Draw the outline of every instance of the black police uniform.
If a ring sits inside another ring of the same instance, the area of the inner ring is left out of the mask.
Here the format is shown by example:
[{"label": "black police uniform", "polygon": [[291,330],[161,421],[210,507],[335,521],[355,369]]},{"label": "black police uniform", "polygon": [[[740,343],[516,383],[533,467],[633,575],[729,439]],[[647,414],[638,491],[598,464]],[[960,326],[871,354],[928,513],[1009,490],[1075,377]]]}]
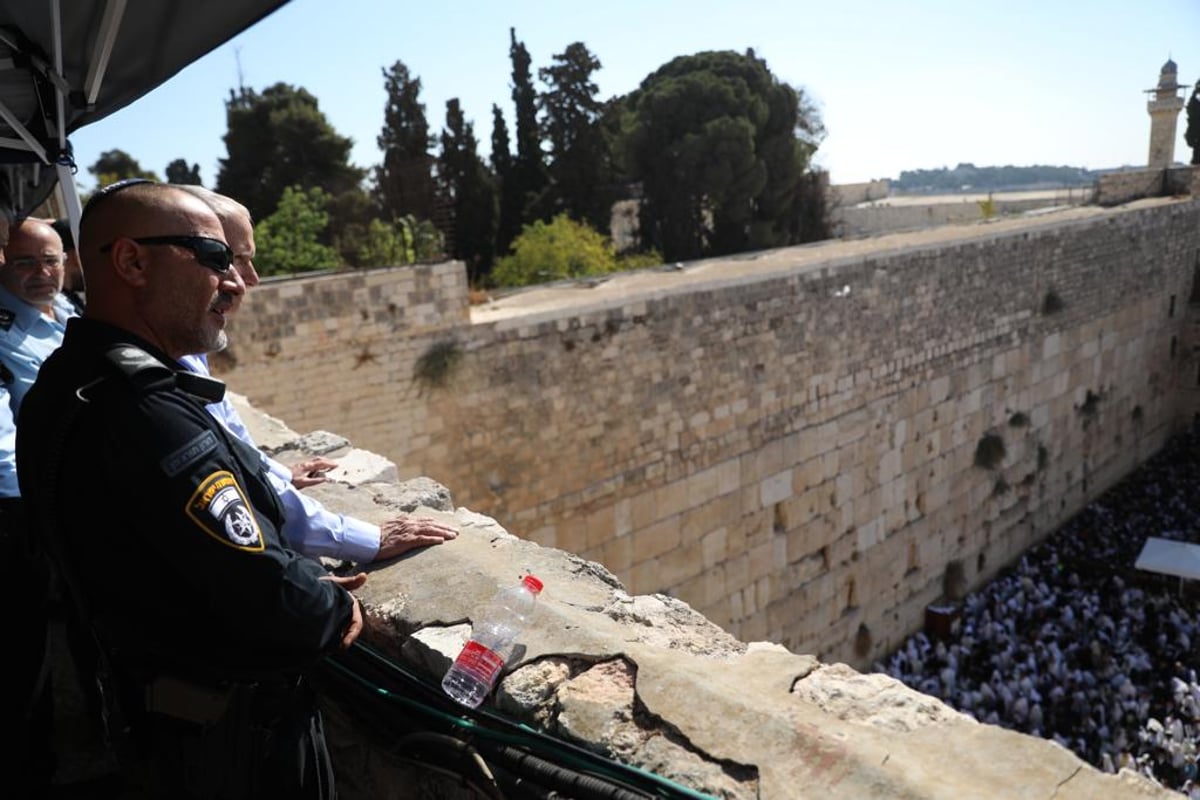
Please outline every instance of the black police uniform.
[{"label": "black police uniform", "polygon": [[223,383],[185,373],[172,359],[129,332],[89,319],[70,320],[62,347],[46,360],[24,404],[18,426],[18,474],[28,513],[57,546],[51,549],[103,645],[140,750],[156,767],[159,793],[183,797],[333,797],[332,776],[315,705],[301,675],[322,655],[335,649],[352,616],[353,597],[328,580],[320,563],[287,550],[279,533],[283,510],[263,473],[259,453],[230,435],[203,407],[223,394]]},{"label": "black police uniform", "polygon": [[0,749],[0,779],[14,798],[48,798],[56,765],[54,750],[54,708],[48,657],[48,637],[50,613],[50,586],[48,564],[27,529],[20,498],[4,497],[0,499],[0,555],[6,573],[0,583],[0,600],[6,637],[10,643],[20,645],[5,647],[6,678],[0,682],[0,720],[8,732],[8,744]]}]

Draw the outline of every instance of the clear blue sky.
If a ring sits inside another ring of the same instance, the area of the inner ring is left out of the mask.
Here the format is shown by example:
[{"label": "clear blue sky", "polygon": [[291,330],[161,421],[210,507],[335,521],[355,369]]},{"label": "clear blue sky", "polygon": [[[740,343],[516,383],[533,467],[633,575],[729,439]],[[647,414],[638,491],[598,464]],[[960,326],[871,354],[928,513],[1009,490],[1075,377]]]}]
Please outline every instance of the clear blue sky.
[{"label": "clear blue sky", "polygon": [[[376,164],[385,97],[380,69],[401,59],[419,79],[432,131],[441,131],[446,99],[459,96],[486,158],[490,150],[491,104],[499,104],[512,124],[508,28],[513,27],[532,55],[534,72],[573,41],[583,41],[604,65],[596,77],[603,97],[629,92],[653,70],[675,56],[713,49],[755,50],[779,79],[802,87],[819,105],[828,134],[816,158],[837,183],[898,176],[901,170],[956,165],[1052,164],[1100,168],[1145,164],[1148,148],[1147,94],[1168,56],[1178,62],[1180,82],[1191,87],[1200,77],[1200,0],[1010,0],[998,4],[955,0],[873,0],[808,2],[804,0],[540,2],[409,3],[396,0],[295,0],[135,103],[72,136],[83,189],[94,183],[87,169],[105,149],[121,148],[161,176],[168,161],[181,157],[199,165],[205,185],[213,185],[224,149],[224,99],[240,79],[257,90],[281,80],[310,90],[337,131],[355,140],[351,159],[363,168]],[[1183,137],[1185,114],[1180,115],[1176,160],[1189,160]]]}]

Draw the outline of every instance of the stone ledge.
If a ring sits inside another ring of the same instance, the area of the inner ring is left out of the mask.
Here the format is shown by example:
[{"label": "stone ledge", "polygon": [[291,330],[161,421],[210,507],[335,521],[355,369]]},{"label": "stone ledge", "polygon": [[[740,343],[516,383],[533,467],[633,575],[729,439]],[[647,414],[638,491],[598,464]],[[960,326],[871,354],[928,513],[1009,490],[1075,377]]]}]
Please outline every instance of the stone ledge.
[{"label": "stone ledge", "polygon": [[[1106,776],[1056,743],[980,723],[882,674],[861,674],[843,664],[825,664],[770,643],[741,643],[680,600],[663,595],[631,596],[605,567],[513,536],[490,517],[452,506],[449,492],[435,482],[425,479],[404,484],[331,482],[309,489],[331,508],[379,521],[401,510],[449,521],[460,529],[459,539],[364,568],[370,579],[357,593],[368,615],[368,641],[437,683],[468,635],[470,618],[498,589],[513,585],[528,571],[546,582],[536,616],[492,701],[502,711],[540,729],[713,796],[725,798],[1014,798],[1037,797],[1089,800],[1178,797],[1131,771]],[[412,777],[353,730],[353,711],[331,704],[334,731],[349,739],[336,742],[341,795],[349,799],[395,795]],[[279,422],[274,447],[286,449],[289,434]],[[446,797],[444,786],[418,796]],[[244,406],[248,426],[257,412]]]}]

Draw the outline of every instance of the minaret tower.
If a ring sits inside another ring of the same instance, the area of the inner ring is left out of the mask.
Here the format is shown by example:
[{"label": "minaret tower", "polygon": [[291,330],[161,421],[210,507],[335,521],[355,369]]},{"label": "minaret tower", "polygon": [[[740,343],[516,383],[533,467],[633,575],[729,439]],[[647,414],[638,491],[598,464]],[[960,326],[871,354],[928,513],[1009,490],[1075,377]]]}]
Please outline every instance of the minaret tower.
[{"label": "minaret tower", "polygon": [[1147,110],[1151,117],[1151,128],[1148,166],[1152,169],[1168,168],[1174,161],[1174,152],[1178,114],[1184,105],[1183,99],[1178,96],[1177,91],[1182,87],[1177,81],[1177,66],[1173,60],[1169,59],[1162,67],[1157,87],[1145,91],[1154,96],[1148,101]]}]

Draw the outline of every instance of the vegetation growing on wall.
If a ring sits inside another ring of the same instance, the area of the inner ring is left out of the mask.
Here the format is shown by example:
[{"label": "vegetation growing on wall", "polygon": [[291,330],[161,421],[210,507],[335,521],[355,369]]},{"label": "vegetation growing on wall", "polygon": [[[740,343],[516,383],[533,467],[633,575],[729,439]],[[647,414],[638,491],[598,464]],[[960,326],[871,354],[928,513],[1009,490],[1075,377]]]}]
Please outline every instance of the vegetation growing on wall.
[{"label": "vegetation growing on wall", "polygon": [[1094,417],[1098,412],[1101,396],[1089,389],[1086,393],[1084,402],[1078,408],[1079,413],[1086,418]]},{"label": "vegetation growing on wall", "polygon": [[974,465],[988,470],[996,468],[1003,460],[1007,453],[1005,444],[1001,436],[994,433],[990,433],[983,435],[977,444],[974,456]]},{"label": "vegetation growing on wall", "polygon": [[426,387],[444,387],[462,358],[463,352],[461,346],[455,341],[449,339],[433,343],[417,360],[414,366],[414,380]]},{"label": "vegetation growing on wall", "polygon": [[1040,312],[1044,315],[1049,315],[1057,313],[1065,308],[1065,302],[1055,289],[1049,289],[1044,296]]}]

